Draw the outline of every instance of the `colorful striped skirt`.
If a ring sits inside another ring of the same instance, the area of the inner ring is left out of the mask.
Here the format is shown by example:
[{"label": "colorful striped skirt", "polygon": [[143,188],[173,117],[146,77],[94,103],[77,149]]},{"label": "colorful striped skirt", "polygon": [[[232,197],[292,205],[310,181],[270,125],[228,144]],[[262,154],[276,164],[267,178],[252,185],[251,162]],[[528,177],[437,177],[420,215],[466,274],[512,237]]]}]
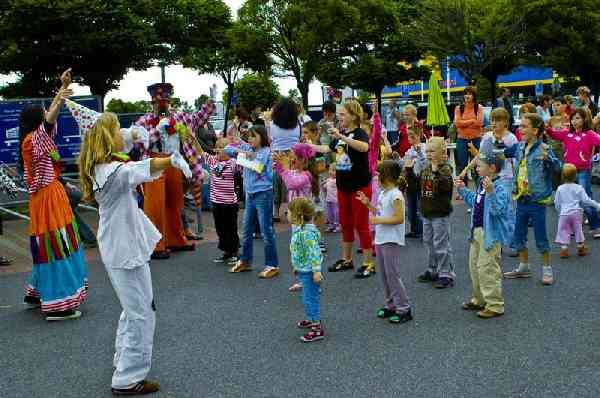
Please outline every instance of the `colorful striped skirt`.
[{"label": "colorful striped skirt", "polygon": [[30,225],[30,242],[33,261],[33,267],[31,276],[26,287],[26,296],[40,298],[43,312],[51,312],[72,310],[78,308],[86,298],[88,285],[87,276],[87,267],[84,253],[76,222],[71,209],[67,195],[61,183],[57,180],[31,195],[29,206],[31,220]]}]

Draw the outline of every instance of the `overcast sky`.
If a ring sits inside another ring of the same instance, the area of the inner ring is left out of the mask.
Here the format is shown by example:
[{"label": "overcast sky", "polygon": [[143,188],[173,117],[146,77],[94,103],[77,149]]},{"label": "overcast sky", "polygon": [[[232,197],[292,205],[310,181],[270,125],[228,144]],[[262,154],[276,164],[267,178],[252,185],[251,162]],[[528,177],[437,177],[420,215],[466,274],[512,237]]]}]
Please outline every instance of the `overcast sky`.
[{"label": "overcast sky", "polygon": [[[225,86],[221,79],[217,76],[211,75],[200,75],[192,69],[184,68],[179,65],[166,67],[166,81],[174,85],[176,96],[193,104],[194,100],[203,94],[209,94],[209,89],[213,84],[217,84],[217,100],[222,100],[221,96]],[[127,101],[148,100],[149,98],[146,90],[147,86],[160,81],[161,77],[160,68],[154,67],[144,71],[130,71],[120,83],[119,89],[110,91],[106,97],[106,103],[113,98],[119,98]],[[319,82],[313,82],[310,87],[309,104],[313,105],[322,103],[321,86]],[[282,94],[287,94],[288,90],[296,88],[295,79],[276,79]],[[243,0],[225,0],[235,16]],[[89,87],[75,86],[75,95],[90,95]],[[15,77],[0,76],[0,84],[13,81]]]}]

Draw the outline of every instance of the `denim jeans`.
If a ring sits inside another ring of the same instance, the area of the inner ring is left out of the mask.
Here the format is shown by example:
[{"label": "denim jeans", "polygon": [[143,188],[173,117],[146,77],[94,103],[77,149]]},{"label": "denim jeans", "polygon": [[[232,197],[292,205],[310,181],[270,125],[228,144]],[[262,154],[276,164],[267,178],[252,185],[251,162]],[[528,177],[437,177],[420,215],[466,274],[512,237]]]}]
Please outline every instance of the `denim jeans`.
[{"label": "denim jeans", "polygon": [[[204,232],[202,216],[202,212],[201,208],[197,207],[194,206],[194,212],[196,213],[197,227],[197,233],[200,237]],[[191,221],[190,220],[185,212],[185,206],[182,212],[182,221],[183,227],[185,230],[189,229],[191,225]]]},{"label": "denim jeans", "polygon": [[313,272],[299,272],[298,277],[303,286],[302,295],[302,300],[304,307],[306,319],[312,322],[316,322],[320,321],[320,289],[319,285],[313,281]]},{"label": "denim jeans", "polygon": [[551,251],[550,250],[549,242],[547,237],[546,222],[546,206],[533,202],[520,199],[517,203],[515,228],[512,246],[515,250],[520,251],[527,248],[528,225],[531,220],[533,226],[536,246],[541,254]]},{"label": "denim jeans", "polygon": [[[593,196],[591,180],[591,170],[581,170],[577,172],[577,183],[584,188],[588,196],[593,200]],[[589,222],[590,227],[593,231],[600,228],[600,217],[596,208],[586,206],[584,209],[585,214]]]},{"label": "denim jeans", "polygon": [[265,266],[278,267],[279,263],[276,248],[272,218],[273,210],[273,190],[251,193],[246,193],[246,199],[244,215],[242,250],[240,260],[251,265],[253,257],[253,234],[256,224],[260,225],[260,231],[262,232],[264,244]]},{"label": "denim jeans", "polygon": [[482,138],[470,139],[457,138],[456,143],[456,174],[459,175],[469,163],[470,155],[468,149],[468,144],[471,143],[477,148],[479,149]]},{"label": "denim jeans", "polygon": [[420,191],[417,190],[412,192],[408,191],[406,195],[407,211],[408,220],[410,224],[410,232],[417,235],[422,235],[423,229],[423,225],[420,210]]}]

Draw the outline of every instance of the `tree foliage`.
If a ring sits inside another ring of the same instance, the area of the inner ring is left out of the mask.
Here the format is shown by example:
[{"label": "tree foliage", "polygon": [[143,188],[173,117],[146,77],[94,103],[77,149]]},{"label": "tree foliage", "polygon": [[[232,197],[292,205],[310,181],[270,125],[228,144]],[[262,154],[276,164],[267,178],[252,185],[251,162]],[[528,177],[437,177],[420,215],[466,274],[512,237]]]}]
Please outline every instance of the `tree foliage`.
[{"label": "tree foliage", "polygon": [[500,74],[508,73],[515,67],[519,65],[524,55],[524,45],[526,38],[524,17],[519,6],[520,0],[422,0],[419,9],[419,17],[417,21],[416,38],[421,46],[441,60],[449,56],[452,67],[456,68],[467,81],[474,81],[480,74],[492,83],[492,95],[495,95],[495,84]]},{"label": "tree foliage", "polygon": [[425,78],[428,69],[417,64],[422,55],[420,49],[414,43],[411,23],[415,16],[417,8],[406,2],[390,0],[364,0],[359,2],[347,1],[347,7],[352,10],[349,14],[356,16],[344,28],[341,38],[327,47],[327,58],[330,62],[320,64],[317,77],[329,85],[337,87],[348,86],[374,93],[380,104],[382,92],[385,86],[392,86],[402,81]]},{"label": "tree foliage", "polygon": [[[267,73],[250,73],[245,75],[234,84],[234,92],[238,94],[239,98],[239,105],[250,112],[258,107],[265,109],[269,109],[280,96],[279,87]],[[229,91],[223,93],[224,101],[228,101]]]},{"label": "tree foliage", "polygon": [[322,0],[318,1],[300,0],[246,0],[239,13],[240,21],[255,30],[267,34],[272,47],[271,51],[274,57],[276,75],[283,77],[294,77],[305,108],[308,109],[308,93],[310,82],[314,79],[320,64],[328,62],[326,50],[328,45],[340,38],[347,21],[356,19],[357,15],[352,15],[354,10],[343,0]]},{"label": "tree foliage", "polygon": [[[270,70],[271,62],[269,37],[259,30],[251,28],[241,22],[232,22],[230,16],[222,24],[219,36],[215,38],[214,46],[209,47],[198,47],[190,48],[188,53],[181,58],[184,65],[195,69],[200,73],[209,73],[219,75],[226,85],[228,93],[234,90],[234,86],[239,77],[244,70],[250,70],[260,72],[266,72]],[[227,96],[225,115],[226,120],[231,106],[231,100]]]},{"label": "tree foliage", "polygon": [[65,1],[43,0],[4,0],[0,15],[0,73],[18,72],[20,81],[6,88],[3,92],[19,96],[53,96],[58,73],[68,67],[72,67],[75,81],[90,87],[92,94],[104,96],[109,90],[117,88],[119,82],[131,68],[140,70],[145,69],[161,59],[166,60],[192,46],[209,46],[214,40],[212,33],[219,24],[223,9],[216,6],[222,1],[214,0],[90,0],[71,0]]},{"label": "tree foliage", "polygon": [[106,111],[115,113],[119,114],[124,113],[146,113],[151,111],[151,105],[146,101],[140,101],[132,102],[124,101],[120,99],[113,98],[109,102],[106,107]]},{"label": "tree foliage", "polygon": [[580,78],[583,83],[588,84],[597,96],[600,89],[600,33],[597,27],[600,26],[600,13],[598,9],[599,4],[597,0],[580,0],[576,2],[568,0],[557,0],[550,2],[542,0],[525,1],[521,9],[527,21],[527,35],[528,53],[532,55],[530,61],[554,68],[560,74],[569,78]]}]

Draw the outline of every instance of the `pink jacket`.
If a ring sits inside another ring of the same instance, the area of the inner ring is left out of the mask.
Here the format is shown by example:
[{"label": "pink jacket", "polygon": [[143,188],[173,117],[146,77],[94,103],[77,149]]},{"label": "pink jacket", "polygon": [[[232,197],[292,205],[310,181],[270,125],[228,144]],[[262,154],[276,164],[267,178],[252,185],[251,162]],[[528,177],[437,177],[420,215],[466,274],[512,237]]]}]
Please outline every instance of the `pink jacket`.
[{"label": "pink jacket", "polygon": [[288,203],[297,197],[304,197],[312,200],[312,177],[309,171],[285,170],[280,163],[275,162],[274,165],[275,170],[281,177],[288,191]]},{"label": "pink jacket", "polygon": [[560,129],[548,128],[546,131],[552,139],[563,142],[565,147],[564,156],[564,160],[566,163],[570,163],[576,166],[577,170],[590,170],[595,147],[600,145],[600,136],[591,130],[580,132],[572,132],[567,129]]}]

